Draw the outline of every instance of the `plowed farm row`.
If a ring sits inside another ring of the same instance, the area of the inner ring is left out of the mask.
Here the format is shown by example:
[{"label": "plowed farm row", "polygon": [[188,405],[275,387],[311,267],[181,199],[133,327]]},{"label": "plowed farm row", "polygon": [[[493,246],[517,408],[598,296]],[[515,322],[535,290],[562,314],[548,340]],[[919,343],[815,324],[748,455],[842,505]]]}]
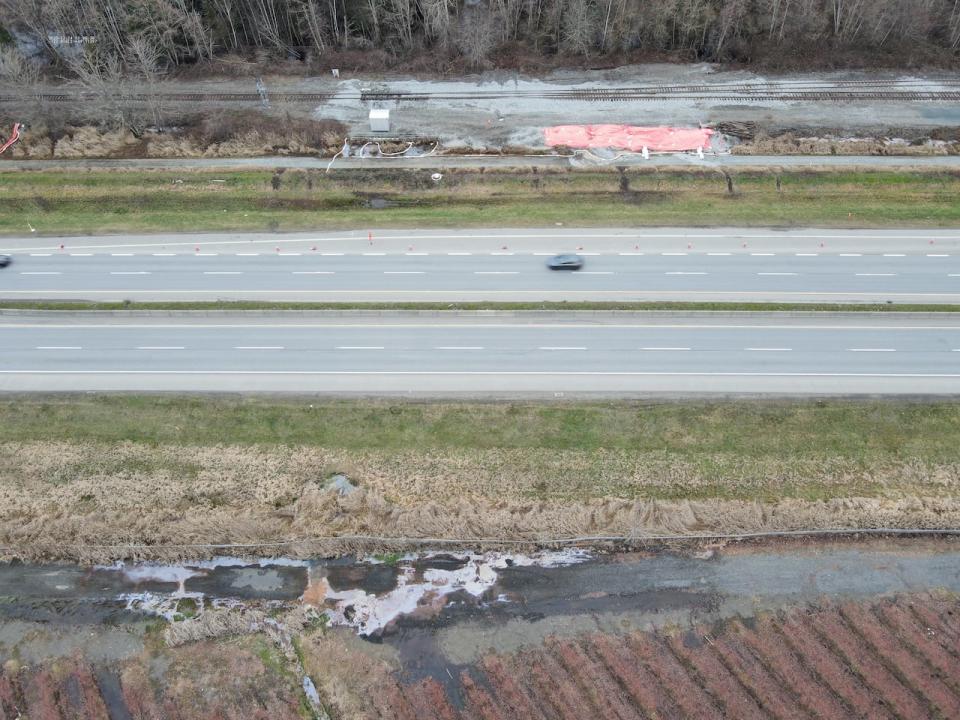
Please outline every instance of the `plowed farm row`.
[{"label": "plowed farm row", "polygon": [[951,599],[899,599],[870,604],[843,602],[725,623],[722,627],[698,627],[681,632],[640,632],[620,636],[597,634],[548,641],[544,647],[509,655],[488,655],[477,665],[461,671],[455,684],[431,677],[412,686],[398,683],[377,701],[373,716],[411,720],[506,720],[516,717],[550,719],[608,718],[622,720],[652,718],[740,719],[960,718],[960,604]]},{"label": "plowed farm row", "polygon": [[[403,720],[568,720],[590,718],[625,720],[688,718],[704,720],[888,718],[892,720],[960,717],[960,600],[926,595],[884,599],[870,603],[836,601],[712,625],[622,634],[595,634],[550,638],[542,645],[508,654],[489,653],[472,666],[440,668],[429,678],[412,682],[404,672],[391,673],[374,663],[361,672],[348,662],[334,663],[314,678],[331,718],[375,718]],[[165,678],[155,677],[157,663],[145,656],[111,667],[98,667],[79,657],[36,667],[7,663],[0,675],[0,712],[3,718],[98,720],[119,717],[146,720],[217,718],[298,718],[309,714],[294,684],[262,645],[226,640],[167,650]],[[314,650],[323,653],[332,636],[314,636]],[[346,697],[347,688],[361,676],[365,690]]]}]

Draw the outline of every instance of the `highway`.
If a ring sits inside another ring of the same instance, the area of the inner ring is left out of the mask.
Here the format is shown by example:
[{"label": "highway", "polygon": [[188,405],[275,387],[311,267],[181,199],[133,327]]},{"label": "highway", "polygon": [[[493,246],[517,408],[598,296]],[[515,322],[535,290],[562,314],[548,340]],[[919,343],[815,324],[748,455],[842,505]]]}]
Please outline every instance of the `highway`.
[{"label": "highway", "polygon": [[[383,231],[281,235],[188,235],[51,239],[32,237],[10,238],[0,241],[16,261],[0,273],[0,299],[150,300],[423,301],[695,300],[708,301],[955,303],[960,303],[960,232],[916,229],[911,231],[686,229],[562,230]],[[579,272],[550,272],[544,267],[547,257],[562,250],[583,254],[587,265]]]},{"label": "highway", "polygon": [[729,393],[816,394],[952,394],[960,392],[960,318],[953,315],[795,313],[791,314],[613,313],[256,313],[114,313],[5,313],[0,316],[0,391],[88,390],[301,392],[439,394],[583,393],[620,395]]}]

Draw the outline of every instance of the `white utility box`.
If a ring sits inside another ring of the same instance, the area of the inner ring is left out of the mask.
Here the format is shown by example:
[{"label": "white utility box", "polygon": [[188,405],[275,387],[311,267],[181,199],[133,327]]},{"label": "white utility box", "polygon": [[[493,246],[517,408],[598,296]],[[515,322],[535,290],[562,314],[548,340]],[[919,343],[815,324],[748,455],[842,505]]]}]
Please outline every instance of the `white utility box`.
[{"label": "white utility box", "polygon": [[390,129],[390,110],[374,108],[369,111],[369,118],[370,130],[373,132],[388,132]]}]

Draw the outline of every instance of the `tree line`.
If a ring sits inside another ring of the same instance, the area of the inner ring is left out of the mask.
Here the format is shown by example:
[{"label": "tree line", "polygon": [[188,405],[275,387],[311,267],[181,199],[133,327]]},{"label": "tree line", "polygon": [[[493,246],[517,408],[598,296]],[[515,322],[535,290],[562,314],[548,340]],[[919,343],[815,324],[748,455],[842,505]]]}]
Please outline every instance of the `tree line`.
[{"label": "tree line", "polygon": [[255,51],[316,64],[342,50],[383,50],[394,58],[424,53],[460,58],[475,68],[497,64],[498,49],[510,45],[535,55],[601,56],[618,52],[682,53],[685,58],[710,61],[750,60],[761,46],[769,52],[887,51],[923,47],[940,56],[952,57],[960,47],[960,0],[0,0],[0,24],[18,38],[26,38],[48,63],[89,74],[134,72],[149,79],[159,71],[228,54]]}]

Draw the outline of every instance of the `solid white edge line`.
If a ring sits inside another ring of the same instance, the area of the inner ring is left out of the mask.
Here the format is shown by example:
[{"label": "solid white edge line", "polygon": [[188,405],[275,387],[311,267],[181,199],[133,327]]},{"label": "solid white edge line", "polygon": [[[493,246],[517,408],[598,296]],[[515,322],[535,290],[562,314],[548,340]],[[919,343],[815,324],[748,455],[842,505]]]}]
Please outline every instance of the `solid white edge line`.
[{"label": "solid white edge line", "polygon": [[858,373],[798,372],[731,372],[691,371],[687,372],[647,371],[425,371],[328,371],[306,370],[32,370],[0,369],[0,375],[228,375],[331,376],[555,376],[664,377],[775,377],[861,378],[960,379],[960,373]]}]

